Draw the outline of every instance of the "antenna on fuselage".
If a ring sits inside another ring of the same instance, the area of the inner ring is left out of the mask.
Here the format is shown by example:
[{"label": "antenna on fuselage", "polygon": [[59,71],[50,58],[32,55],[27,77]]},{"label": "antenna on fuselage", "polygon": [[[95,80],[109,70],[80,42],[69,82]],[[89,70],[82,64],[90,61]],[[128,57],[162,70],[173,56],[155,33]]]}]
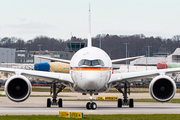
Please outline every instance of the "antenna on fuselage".
[{"label": "antenna on fuselage", "polygon": [[90,14],[91,16],[90,11],[90,2],[89,4],[89,28],[88,41],[87,47],[91,47],[92,46],[91,33],[91,18]]}]

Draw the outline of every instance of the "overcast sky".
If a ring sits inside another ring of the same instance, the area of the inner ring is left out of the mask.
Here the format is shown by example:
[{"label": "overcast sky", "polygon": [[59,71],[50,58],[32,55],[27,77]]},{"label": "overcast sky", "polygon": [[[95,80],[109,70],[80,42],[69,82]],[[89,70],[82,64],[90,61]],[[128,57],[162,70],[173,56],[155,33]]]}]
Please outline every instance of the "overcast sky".
[{"label": "overcast sky", "polygon": [[60,38],[65,40],[71,38],[71,32],[73,36],[84,38],[88,38],[88,11],[89,1],[91,4],[91,27],[92,37],[94,37],[98,34],[109,34],[124,35],[143,34],[148,37],[151,36],[160,36],[163,38],[171,38],[175,35],[180,35],[180,0],[106,0],[108,1],[102,0],[0,0],[0,38],[7,37],[13,37],[13,36],[21,38],[25,40],[29,40],[41,35],[57,38]]}]

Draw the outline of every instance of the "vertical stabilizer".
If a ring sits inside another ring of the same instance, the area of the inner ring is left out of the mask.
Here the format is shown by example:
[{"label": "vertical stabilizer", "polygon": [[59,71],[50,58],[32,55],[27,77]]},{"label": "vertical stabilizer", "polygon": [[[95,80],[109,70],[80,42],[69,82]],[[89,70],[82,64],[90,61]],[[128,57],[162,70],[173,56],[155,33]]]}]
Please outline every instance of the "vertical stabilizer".
[{"label": "vertical stabilizer", "polygon": [[88,41],[87,47],[91,47],[92,46],[91,33],[91,20],[90,7],[90,2],[89,4],[89,28]]}]

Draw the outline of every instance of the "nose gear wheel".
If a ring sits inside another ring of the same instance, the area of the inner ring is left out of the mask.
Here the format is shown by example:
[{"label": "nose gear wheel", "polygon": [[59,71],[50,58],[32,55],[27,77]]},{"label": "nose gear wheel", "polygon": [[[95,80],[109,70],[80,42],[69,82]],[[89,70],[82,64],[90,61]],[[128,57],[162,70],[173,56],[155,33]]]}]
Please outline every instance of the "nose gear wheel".
[{"label": "nose gear wheel", "polygon": [[89,110],[95,110],[97,108],[97,104],[94,102],[93,101],[92,96],[93,94],[96,95],[98,94],[94,94],[94,91],[88,91],[88,92],[90,95],[90,103],[89,101],[86,105],[86,108]]},{"label": "nose gear wheel", "polygon": [[88,102],[86,105],[86,107],[89,111],[90,109],[95,110],[97,108],[97,104],[94,102]]}]

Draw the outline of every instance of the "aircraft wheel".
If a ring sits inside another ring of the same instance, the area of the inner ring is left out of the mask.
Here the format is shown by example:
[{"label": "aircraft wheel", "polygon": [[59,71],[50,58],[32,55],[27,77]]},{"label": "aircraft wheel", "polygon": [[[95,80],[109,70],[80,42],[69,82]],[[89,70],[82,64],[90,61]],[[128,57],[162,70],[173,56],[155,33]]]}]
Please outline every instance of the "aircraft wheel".
[{"label": "aircraft wheel", "polygon": [[89,111],[91,108],[91,103],[89,101],[86,105],[86,107]]},{"label": "aircraft wheel", "polygon": [[47,107],[51,107],[51,99],[49,97],[47,100]]},{"label": "aircraft wheel", "polygon": [[133,99],[130,99],[129,102],[129,107],[132,108],[134,107],[134,103]]},{"label": "aircraft wheel", "polygon": [[60,107],[62,107],[62,100],[63,99],[59,98],[58,105]]},{"label": "aircraft wheel", "polygon": [[118,108],[121,108],[122,106],[122,99],[118,99]]},{"label": "aircraft wheel", "polygon": [[97,108],[97,104],[94,102],[92,102],[91,105],[91,109],[94,110]]}]

